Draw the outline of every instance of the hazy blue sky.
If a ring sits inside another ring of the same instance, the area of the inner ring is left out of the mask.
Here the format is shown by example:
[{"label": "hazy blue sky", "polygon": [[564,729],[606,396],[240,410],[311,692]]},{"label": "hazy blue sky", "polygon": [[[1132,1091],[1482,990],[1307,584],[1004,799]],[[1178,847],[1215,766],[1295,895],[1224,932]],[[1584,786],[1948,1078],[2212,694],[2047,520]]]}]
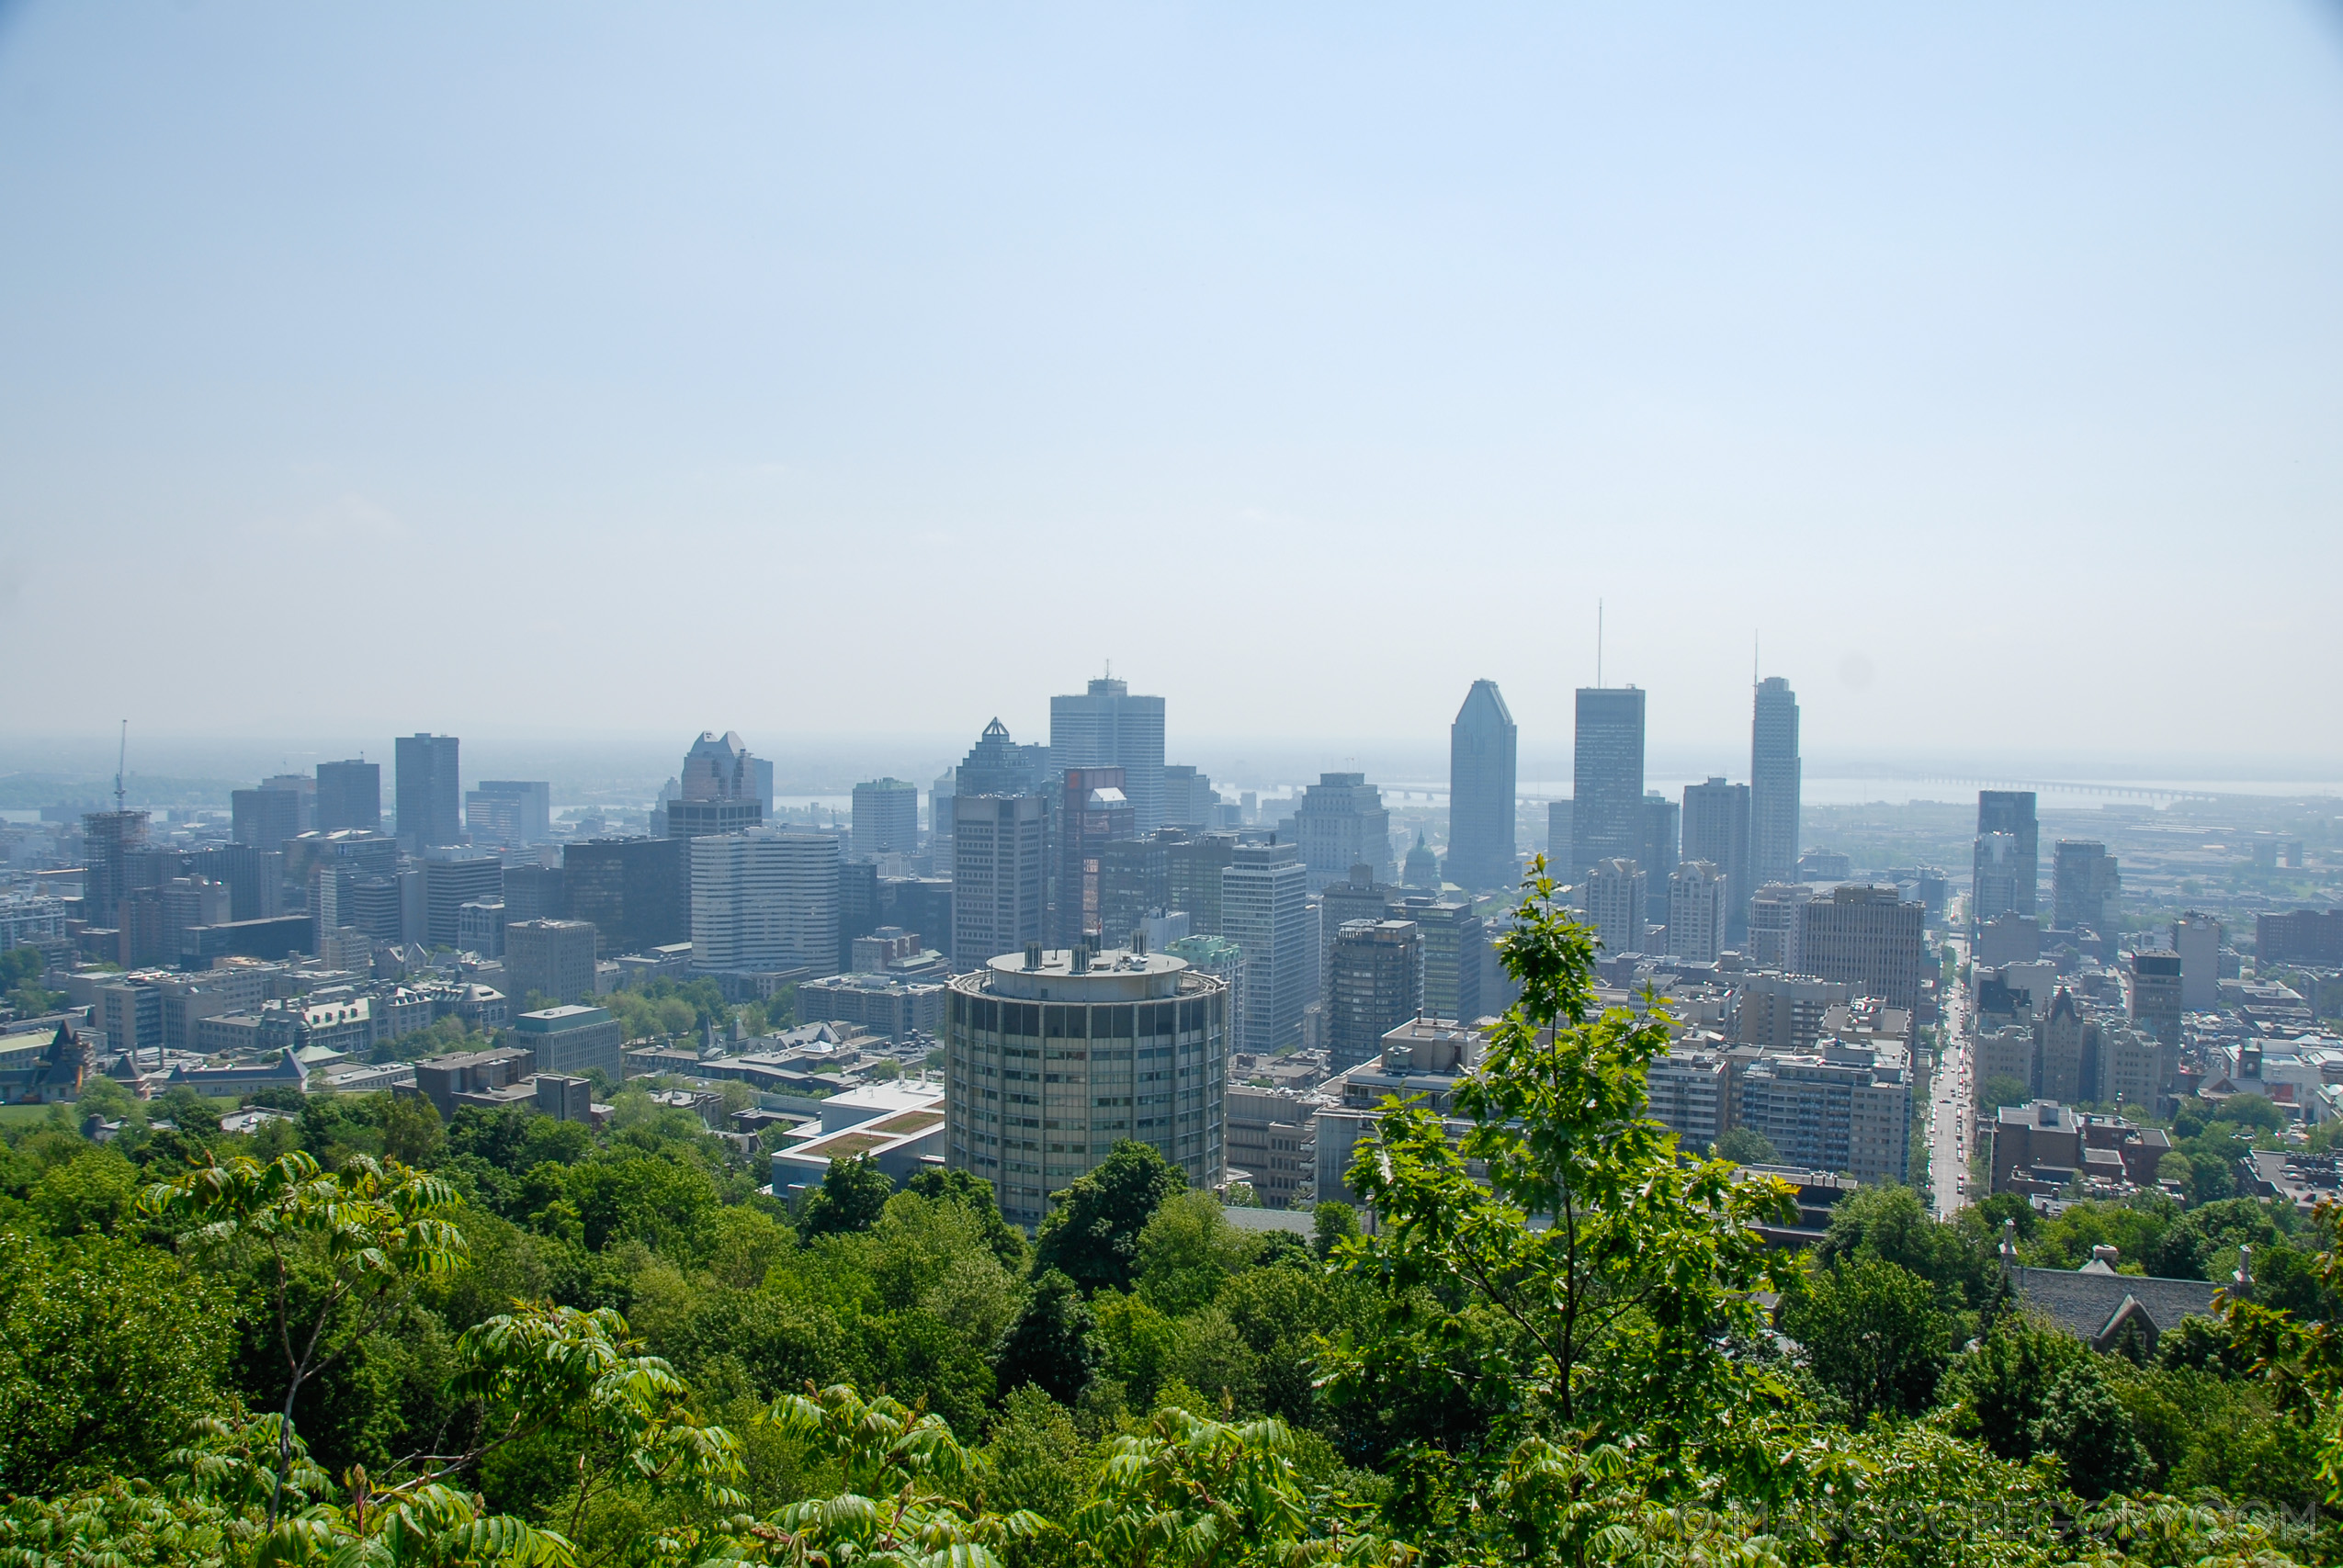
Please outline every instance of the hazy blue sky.
[{"label": "hazy blue sky", "polygon": [[997,712],[1024,734],[1103,660],[1171,701],[1172,738],[1441,736],[1472,677],[1498,678],[1530,743],[1567,746],[1570,687],[1592,679],[1595,600],[1608,600],[1608,676],[1649,687],[1655,740],[1745,742],[1751,634],[1801,692],[1813,749],[2176,755],[2343,754],[2343,24],[2313,3],[2110,5],[646,6],[0,5],[0,732],[389,733],[967,732]]}]

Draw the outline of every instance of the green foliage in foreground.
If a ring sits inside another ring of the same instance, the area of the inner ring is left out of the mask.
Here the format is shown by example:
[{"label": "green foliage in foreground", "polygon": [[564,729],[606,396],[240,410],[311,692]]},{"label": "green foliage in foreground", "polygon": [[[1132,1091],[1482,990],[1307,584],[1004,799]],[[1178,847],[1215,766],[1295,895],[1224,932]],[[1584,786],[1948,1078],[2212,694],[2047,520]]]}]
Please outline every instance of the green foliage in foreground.
[{"label": "green foliage in foreground", "polygon": [[[1128,1144],[1067,1193],[1034,1244],[1003,1224],[988,1186],[964,1173],[926,1173],[898,1192],[865,1164],[843,1162],[794,1214],[758,1190],[764,1173],[686,1113],[648,1106],[600,1134],[519,1111],[465,1111],[443,1126],[420,1100],[318,1098],[251,1139],[224,1135],[200,1113],[97,1149],[62,1117],[15,1133],[0,1174],[0,1564],[789,1565],[793,1568],[1445,1568],[1455,1565],[2276,1565],[2334,1560],[2338,1541],[2305,1512],[2343,1481],[2343,1339],[2336,1335],[2335,1215],[2308,1225],[2253,1201],[2074,1207],[2053,1223],[1994,1201],[1943,1224],[1900,1188],[1856,1193],[1810,1258],[1765,1251],[1750,1226],[1783,1204],[1780,1189],[1685,1156],[1645,1113],[1643,1070],[1665,1031],[1593,1002],[1587,937],[1555,903],[1539,867],[1503,949],[1523,994],[1445,1125],[1421,1107],[1388,1106],[1350,1175],[1379,1222],[1322,1203],[1305,1235],[1242,1232],[1147,1146]],[[2124,1263],[2217,1277],[2248,1244],[2266,1292],[2167,1335],[2152,1358],[2099,1357],[2009,1300],[1993,1250],[2005,1216],[2031,1261],[2114,1245]]]}]

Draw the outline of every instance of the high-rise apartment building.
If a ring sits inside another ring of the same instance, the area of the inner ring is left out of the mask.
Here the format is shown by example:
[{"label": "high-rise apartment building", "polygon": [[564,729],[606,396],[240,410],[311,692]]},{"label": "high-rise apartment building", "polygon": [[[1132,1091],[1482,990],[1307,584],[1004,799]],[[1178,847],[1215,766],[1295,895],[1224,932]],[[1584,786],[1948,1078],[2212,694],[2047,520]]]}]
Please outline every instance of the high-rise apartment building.
[{"label": "high-rise apartment building", "polygon": [[396,831],[404,848],[413,854],[427,848],[462,843],[461,795],[458,769],[459,739],[423,732],[397,739],[394,744]]},{"label": "high-rise apartment building", "polygon": [[1744,975],[1737,984],[1733,1017],[1733,1039],[1769,1052],[1797,1052],[1811,1049],[1820,1038],[1829,1009],[1846,1006],[1856,992],[1849,984],[1770,970]]},{"label": "high-rise apartment building", "polygon": [[1413,922],[1401,919],[1361,920],[1346,922],[1338,931],[1331,951],[1331,968],[1328,982],[1328,1045],[1330,1069],[1341,1072],[1379,1055],[1383,1037],[1422,1010],[1422,957],[1420,933]]},{"label": "high-rise apartment building", "polygon": [[1864,1183],[1907,1180],[1909,1148],[1911,1085],[1908,1065],[1900,1053],[1828,1049],[1808,1054],[1762,1056],[1743,1070],[1736,1089],[1735,1123],[1759,1132],[1775,1145],[1783,1161],[1805,1168],[1847,1173]]},{"label": "high-rise apartment building", "polygon": [[1098,940],[1104,934],[1103,873],[1107,843],[1135,837],[1135,807],[1125,792],[1126,771],[1119,767],[1070,767],[1063,773],[1059,806],[1055,823],[1058,856],[1054,931],[1058,945],[1068,948],[1088,940],[1094,950],[1107,944]]},{"label": "high-rise apartment building", "polygon": [[467,827],[474,846],[515,849],[546,842],[550,839],[550,789],[547,781],[481,781],[465,795]]},{"label": "high-rise apartment building", "polygon": [[692,940],[687,841],[662,838],[594,839],[567,845],[563,857],[561,898],[569,918],[592,924],[596,931],[598,957],[637,953]]},{"label": "high-rise apartment building", "polygon": [[954,795],[951,957],[956,968],[975,968],[1001,953],[1018,953],[1047,937],[1047,799],[1039,794],[961,794]]},{"label": "high-rise apartment building", "polygon": [[[1728,784],[1723,777],[1711,777],[1702,784],[1686,786],[1682,798],[1681,850],[1682,859],[1706,861],[1719,868],[1725,878],[1727,916],[1725,941],[1728,946],[1749,940],[1750,902],[1757,885],[1751,878],[1750,830],[1752,794],[1749,785]],[[1780,880],[1795,881],[1794,866]]]},{"label": "high-rise apartment building", "polygon": [[1319,783],[1307,787],[1297,810],[1296,828],[1311,892],[1320,891],[1331,883],[1349,880],[1352,867],[1364,863],[1376,882],[1389,883],[1395,880],[1389,837],[1389,818],[1376,786],[1367,784],[1362,773],[1325,773]]},{"label": "high-rise apartment building", "polygon": [[1658,888],[1672,873],[1680,858],[1680,805],[1655,792],[1647,794],[1645,804],[1645,834],[1643,853],[1637,857],[1652,887]]},{"label": "high-rise apartment building", "polygon": [[2054,844],[2053,876],[2053,925],[2063,928],[2086,927],[2103,936],[2112,934],[2108,928],[2114,900],[2121,888],[2117,859],[2109,854],[2103,841],[2062,839]]},{"label": "high-rise apartment building", "polygon": [[1802,767],[1800,750],[1800,710],[1794,692],[1781,677],[1768,677],[1758,683],[1754,699],[1749,817],[1749,886],[1795,880],[1799,851]]},{"label": "high-rise apartment building", "polygon": [[918,792],[916,784],[889,777],[855,784],[852,798],[854,852],[859,857],[873,857],[892,853],[912,853],[917,848]]},{"label": "high-rise apartment building", "polygon": [[575,1003],[596,993],[597,933],[589,922],[565,919],[531,919],[507,922],[503,930],[508,996],[519,1003],[535,992],[556,1005]]},{"label": "high-rise apartment building", "polygon": [[1579,688],[1576,697],[1573,777],[1574,807],[1569,873],[1575,878],[1605,860],[1639,861],[1644,852],[1647,824],[1644,784],[1646,693],[1636,688]]},{"label": "high-rise apartment building", "polygon": [[[1979,791],[1976,842],[1973,870],[1973,924],[2010,910],[2030,916],[2037,913],[2039,827],[2034,791]],[[2007,835],[2010,843],[1992,846],[1989,867],[1987,839]]]},{"label": "high-rise apartment building", "polygon": [[1239,844],[1222,875],[1221,934],[1238,944],[1246,957],[1245,1050],[1271,1053],[1298,1043],[1302,1015],[1314,996],[1316,966],[1308,897],[1308,874],[1294,846],[1286,843]]},{"label": "high-rise apartment building", "polygon": [[1170,954],[1085,950],[1046,952],[1035,947],[993,957],[952,980],[945,1029],[946,1162],[990,1181],[1005,1219],[1030,1229],[1047,1214],[1052,1196],[1090,1172],[1126,1138],[1150,1145],[1196,1188],[1209,1190],[1224,1180],[1228,993],[1224,983]]},{"label": "high-rise apartment building", "polygon": [[1714,963],[1724,949],[1727,918],[1727,884],[1722,872],[1712,862],[1694,860],[1679,863],[1668,881],[1668,953],[1688,961]]},{"label": "high-rise apartment building", "polygon": [[1849,883],[1805,901],[1801,910],[1800,966],[1806,975],[1848,983],[1857,996],[1879,998],[1894,1008],[1918,1009],[1925,958],[1925,913],[1921,904],[1901,902],[1896,887]]},{"label": "high-rise apartment building", "polygon": [[380,764],[359,760],[319,763],[316,769],[316,826],[320,832],[351,829],[371,832],[379,831],[381,812]]},{"label": "high-rise apartment building", "polygon": [[833,834],[758,828],[736,833],[702,835],[690,840],[693,965],[701,974],[746,974],[810,967],[817,976],[835,973],[839,965],[840,841]]},{"label": "high-rise apartment building", "polygon": [[1514,883],[1517,728],[1495,681],[1484,679],[1474,682],[1451,728],[1450,829],[1447,878],[1470,892],[1510,887]]},{"label": "high-rise apartment building", "polygon": [[664,837],[687,840],[706,835],[735,833],[764,824],[764,814],[754,762],[738,732],[702,732],[686,753],[680,777],[680,796],[665,803]]},{"label": "high-rise apartment building", "polygon": [[1644,952],[1647,880],[1636,861],[1614,858],[1595,863],[1585,878],[1585,908],[1589,923],[1595,928],[1603,949],[1613,953]]},{"label": "high-rise apartment building", "polygon": [[1131,695],[1126,681],[1107,678],[1090,680],[1086,694],[1052,696],[1048,766],[1054,770],[1118,767],[1124,770],[1123,792],[1131,803],[1137,833],[1149,833],[1164,824],[1165,705],[1161,696]]}]

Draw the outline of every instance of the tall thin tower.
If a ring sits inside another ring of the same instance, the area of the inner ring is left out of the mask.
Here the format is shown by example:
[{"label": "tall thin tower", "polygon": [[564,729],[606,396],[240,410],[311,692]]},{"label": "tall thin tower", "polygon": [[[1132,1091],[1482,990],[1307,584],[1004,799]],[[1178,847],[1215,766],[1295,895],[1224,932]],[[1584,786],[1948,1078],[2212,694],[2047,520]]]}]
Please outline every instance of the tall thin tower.
[{"label": "tall thin tower", "polygon": [[1799,853],[1802,766],[1799,734],[1800,710],[1794,693],[1783,677],[1767,677],[1757,683],[1754,700],[1750,801],[1750,868],[1754,886],[1794,881]]},{"label": "tall thin tower", "polygon": [[1476,680],[1452,725],[1450,835],[1446,876],[1469,891],[1509,887],[1514,880],[1517,728],[1495,681]]}]

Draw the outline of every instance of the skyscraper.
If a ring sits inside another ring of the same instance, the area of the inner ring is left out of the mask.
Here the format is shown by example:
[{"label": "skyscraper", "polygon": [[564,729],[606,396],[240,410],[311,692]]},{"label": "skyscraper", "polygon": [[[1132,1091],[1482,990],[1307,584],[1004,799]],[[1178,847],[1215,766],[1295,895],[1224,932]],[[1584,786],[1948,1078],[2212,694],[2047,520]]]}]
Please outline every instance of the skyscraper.
[{"label": "skyscraper", "polygon": [[1091,680],[1086,694],[1052,696],[1048,766],[1053,769],[1120,767],[1125,771],[1123,791],[1131,803],[1138,833],[1149,833],[1164,823],[1165,705],[1161,696],[1131,695],[1126,681],[1106,678]]},{"label": "skyscraper", "polygon": [[854,851],[858,857],[912,852],[917,847],[917,785],[889,777],[855,784],[852,795]]},{"label": "skyscraper", "polygon": [[[1752,792],[1749,785],[1727,784],[1723,777],[1712,777],[1703,784],[1686,786],[1682,799],[1681,850],[1682,859],[1708,861],[1722,870],[1726,880],[1726,926],[1723,939],[1727,946],[1747,940],[1750,901],[1754,892],[1749,845]],[[1794,880],[1794,871],[1783,880]]]},{"label": "skyscraper", "polygon": [[1412,921],[1395,919],[1346,921],[1339,930],[1331,948],[1331,971],[1328,983],[1328,1043],[1330,1069],[1343,1071],[1380,1054],[1382,1037],[1417,1014],[1422,1007],[1422,960],[1420,932]]},{"label": "skyscraper", "polygon": [[1782,677],[1767,677],[1758,684],[1754,703],[1749,813],[1749,879],[1751,886],[1795,880],[1800,838],[1800,805],[1802,776],[1799,733],[1800,711],[1793,690]]},{"label": "skyscraper", "polygon": [[962,794],[953,795],[951,929],[949,948],[955,966],[964,970],[983,965],[990,958],[1019,951],[1046,938],[1046,799],[1038,794]]},{"label": "skyscraper", "polygon": [[1307,786],[1297,809],[1296,834],[1311,892],[1320,891],[1332,883],[1348,880],[1353,865],[1367,864],[1375,882],[1392,882],[1394,874],[1389,838],[1389,818],[1377,787],[1366,783],[1363,773],[1324,773],[1319,783]]},{"label": "skyscraper", "polygon": [[1806,901],[1801,908],[1800,967],[1806,975],[1848,984],[1857,996],[1879,997],[1891,1007],[1909,1009],[1919,1006],[1924,964],[1924,910],[1919,903],[1900,903],[1896,887],[1849,883]]},{"label": "skyscraper", "polygon": [[692,940],[689,892],[689,845],[683,840],[647,838],[594,840],[569,844],[563,853],[562,895],[568,917],[594,925],[599,956],[640,953]]},{"label": "skyscraper", "polygon": [[423,733],[398,738],[394,744],[396,827],[399,838],[409,852],[463,842],[458,738]]},{"label": "skyscraper", "polygon": [[2108,921],[2113,900],[2120,889],[2118,861],[2108,853],[2102,841],[2060,839],[2054,847],[2053,924],[2062,928],[2086,927],[2103,936],[2110,935]]},{"label": "skyscraper", "polygon": [[1422,1004],[1429,1015],[1469,1024],[1484,1014],[1481,986],[1483,957],[1488,942],[1485,921],[1473,914],[1470,903],[1419,896],[1404,897],[1388,905],[1387,918],[1413,922],[1419,929],[1422,955]]},{"label": "skyscraper", "polygon": [[1575,878],[1604,860],[1638,861],[1645,852],[1644,769],[1647,695],[1640,688],[1579,688],[1576,697],[1573,834],[1568,874]]},{"label": "skyscraper", "polygon": [[1245,953],[1247,990],[1242,1049],[1269,1053],[1298,1043],[1302,1013],[1312,998],[1317,966],[1307,894],[1307,874],[1293,844],[1237,845],[1231,863],[1222,872],[1221,934],[1237,942]]},{"label": "skyscraper", "polygon": [[1105,846],[1109,841],[1133,839],[1135,808],[1125,795],[1126,771],[1119,767],[1069,767],[1063,774],[1062,797],[1056,822],[1058,862],[1056,895],[1056,946],[1068,949],[1088,939],[1095,950],[1115,939],[1103,929],[1102,876]]},{"label": "skyscraper", "polygon": [[754,973],[809,967],[819,976],[837,972],[839,932],[840,842],[832,834],[757,828],[740,832],[697,836],[690,842],[693,964],[702,974]]},{"label": "skyscraper", "polygon": [[[951,802],[954,795],[1044,795],[1047,787],[1048,749],[1041,744],[1016,744],[997,716],[990,722],[960,764],[949,773],[950,786],[938,780],[933,816],[938,840],[932,846],[939,871],[953,864],[949,842],[956,818]],[[1045,799],[1045,819],[1050,804]]]},{"label": "skyscraper", "polygon": [[665,804],[665,837],[688,840],[705,835],[732,833],[762,825],[764,820],[759,779],[753,760],[738,732],[704,731],[689,749],[680,775],[680,796]]},{"label": "skyscraper", "polygon": [[302,797],[291,791],[263,787],[232,791],[232,838],[234,842],[267,849],[280,849],[284,842],[301,834]]},{"label": "skyscraper", "polygon": [[1653,887],[1658,889],[1672,873],[1680,858],[1680,805],[1655,792],[1645,795],[1645,833],[1643,852],[1637,857]]},{"label": "skyscraper", "polygon": [[[1977,838],[1973,855],[1972,924],[1979,924],[1998,914],[2013,911],[2032,917],[2037,912],[2038,855],[2039,829],[2034,792],[1982,790],[1978,796]],[[2004,834],[2010,840],[2008,844],[1988,844],[1987,840]]]},{"label": "skyscraper", "polygon": [[542,781],[481,781],[466,795],[466,821],[474,844],[517,848],[543,842],[550,838],[549,784]]},{"label": "skyscraper", "polygon": [[381,797],[379,763],[357,760],[318,763],[316,770],[316,807],[318,830],[324,833],[346,829],[375,832],[380,829]]},{"label": "skyscraper", "polygon": [[83,904],[85,919],[93,926],[112,927],[128,890],[128,859],[146,840],[149,814],[141,810],[121,810],[85,814],[83,818],[86,869]]},{"label": "skyscraper", "polygon": [[1509,887],[1514,882],[1517,728],[1495,682],[1484,679],[1474,682],[1451,728],[1450,830],[1447,878],[1470,891]]}]

